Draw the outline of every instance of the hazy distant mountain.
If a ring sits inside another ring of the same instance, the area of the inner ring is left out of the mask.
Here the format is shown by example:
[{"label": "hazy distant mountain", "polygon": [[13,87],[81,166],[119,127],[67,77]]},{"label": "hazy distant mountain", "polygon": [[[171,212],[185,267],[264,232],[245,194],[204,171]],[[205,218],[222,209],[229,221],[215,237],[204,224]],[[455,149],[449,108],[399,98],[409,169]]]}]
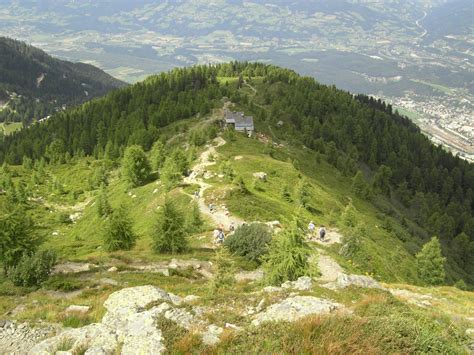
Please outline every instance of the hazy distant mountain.
[{"label": "hazy distant mountain", "polygon": [[114,78],[92,65],[80,63],[73,63],[53,58],[41,50],[25,43],[7,38],[0,38],[0,100],[8,105],[0,111],[0,122],[7,121],[22,121],[26,123],[33,119],[41,119],[65,105],[70,105],[82,103],[92,98],[103,95],[113,89],[124,86],[123,82]]},{"label": "hazy distant mountain", "polygon": [[[437,136],[447,145],[468,155],[474,141],[469,122],[474,114],[474,76],[471,38],[474,30],[471,0],[389,0],[379,1],[357,0],[258,0],[244,1],[236,0],[122,1],[103,0],[99,2],[82,0],[0,1],[0,34],[12,34],[63,58],[90,62],[124,81],[135,82],[150,74],[192,64],[238,60],[261,61],[291,68],[302,74],[313,76],[323,83],[332,84],[349,91],[370,94],[386,99],[396,106],[411,112],[411,117],[431,135]],[[430,129],[437,125],[446,135]]]}]

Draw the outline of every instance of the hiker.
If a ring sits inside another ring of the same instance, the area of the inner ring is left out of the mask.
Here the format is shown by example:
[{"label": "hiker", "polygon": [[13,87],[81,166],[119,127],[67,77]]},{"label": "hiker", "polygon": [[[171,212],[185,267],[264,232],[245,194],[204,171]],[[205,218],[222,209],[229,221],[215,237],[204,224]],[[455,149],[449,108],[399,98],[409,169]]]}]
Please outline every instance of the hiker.
[{"label": "hiker", "polygon": [[214,213],[214,207],[212,203],[208,203],[210,204],[208,206],[211,214]]},{"label": "hiker", "polygon": [[196,190],[194,194],[195,198],[198,199],[199,197],[199,190]]},{"label": "hiker", "polygon": [[217,228],[214,232],[215,243],[218,244],[222,244],[224,242],[225,236],[225,235],[222,229],[221,228]]},{"label": "hiker", "polygon": [[235,227],[234,222],[231,222],[230,227],[229,225],[229,230],[230,232],[234,232],[235,231]]},{"label": "hiker", "polygon": [[314,237],[315,229],[315,225],[312,220],[311,222],[310,220],[309,226],[308,224],[309,235],[309,239],[312,239]]},{"label": "hiker", "polygon": [[324,225],[320,225],[322,226],[319,229],[319,236],[321,241],[324,241],[326,233],[326,229],[325,229]]}]

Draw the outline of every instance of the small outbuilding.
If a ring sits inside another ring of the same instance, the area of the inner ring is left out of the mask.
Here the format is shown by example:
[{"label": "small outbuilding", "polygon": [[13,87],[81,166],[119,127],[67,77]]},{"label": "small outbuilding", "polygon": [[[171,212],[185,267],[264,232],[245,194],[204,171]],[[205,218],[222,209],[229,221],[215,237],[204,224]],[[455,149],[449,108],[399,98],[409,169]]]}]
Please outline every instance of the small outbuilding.
[{"label": "small outbuilding", "polygon": [[251,133],[254,131],[254,122],[252,116],[247,116],[242,112],[233,112],[227,109],[224,114],[225,125],[233,127],[236,131],[240,132],[244,132]]}]

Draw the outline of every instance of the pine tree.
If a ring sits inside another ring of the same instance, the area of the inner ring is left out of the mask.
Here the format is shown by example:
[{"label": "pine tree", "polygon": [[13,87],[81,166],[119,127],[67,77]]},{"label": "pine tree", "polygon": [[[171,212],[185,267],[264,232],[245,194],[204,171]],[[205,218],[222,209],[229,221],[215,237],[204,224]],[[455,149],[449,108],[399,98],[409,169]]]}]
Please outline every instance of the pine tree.
[{"label": "pine tree", "polygon": [[429,242],[425,244],[420,252],[416,256],[417,268],[418,274],[421,280],[427,284],[432,285],[437,285],[442,284],[445,280],[445,271],[444,266],[446,259],[442,254],[441,246],[437,237],[433,237]]},{"label": "pine tree", "polygon": [[214,275],[210,283],[210,290],[213,294],[216,291],[218,291],[231,288],[235,283],[235,275],[236,268],[230,254],[226,248],[220,248],[216,253],[212,261],[214,266]]},{"label": "pine tree", "polygon": [[306,180],[302,180],[299,184],[297,190],[297,195],[299,204],[303,207],[306,208],[310,205],[309,204],[311,198],[311,194],[310,190],[311,186]]},{"label": "pine tree", "polygon": [[180,168],[174,159],[171,156],[166,159],[162,169],[160,173],[160,178],[165,187],[167,191],[171,190],[173,187],[181,181],[182,175]]},{"label": "pine tree", "polygon": [[156,141],[153,145],[151,150],[150,153],[150,160],[152,168],[154,171],[158,171],[162,168],[166,158],[164,146],[162,142],[160,141]]},{"label": "pine tree", "polygon": [[122,162],[122,174],[129,186],[130,187],[136,187],[141,185],[145,183],[149,178],[151,168],[147,158],[141,146],[134,145],[126,148]]},{"label": "pine tree", "polygon": [[369,187],[364,178],[362,171],[359,170],[353,178],[352,181],[352,189],[357,196],[366,199],[369,195]]},{"label": "pine tree", "polygon": [[193,201],[192,206],[192,208],[188,218],[187,225],[187,230],[191,233],[197,233],[201,232],[204,222],[201,216],[201,213],[197,201]]},{"label": "pine tree", "polygon": [[341,219],[344,225],[348,227],[353,227],[356,225],[357,221],[356,214],[356,210],[351,200],[345,208],[341,216]]},{"label": "pine tree", "polygon": [[8,273],[8,270],[18,264],[23,255],[31,255],[36,251],[41,241],[34,233],[33,222],[26,214],[23,208],[6,204],[8,205],[0,205],[0,262],[2,263],[5,273]]},{"label": "pine tree", "polygon": [[122,206],[118,209],[113,211],[107,223],[106,230],[104,238],[104,242],[105,246],[108,251],[127,250],[132,249],[136,242],[137,237],[133,231],[132,226],[132,222],[129,216],[125,207]]},{"label": "pine tree", "polygon": [[99,194],[97,198],[97,211],[99,216],[102,217],[106,217],[110,215],[112,213],[112,209],[108,200],[107,191],[105,184],[101,185],[101,186]]},{"label": "pine tree", "polygon": [[187,247],[186,235],[184,225],[184,219],[181,213],[170,200],[166,199],[164,204],[158,213],[158,217],[156,223],[153,233],[153,248],[156,253],[177,253],[185,251]]},{"label": "pine tree", "polygon": [[266,271],[267,277],[269,283],[279,285],[288,280],[295,280],[302,276],[311,274],[310,266],[308,260],[311,250],[304,238],[304,232],[298,226],[297,222],[293,221],[290,227],[286,230],[282,232],[274,238],[270,245],[268,255],[264,256],[264,261],[263,266]]}]

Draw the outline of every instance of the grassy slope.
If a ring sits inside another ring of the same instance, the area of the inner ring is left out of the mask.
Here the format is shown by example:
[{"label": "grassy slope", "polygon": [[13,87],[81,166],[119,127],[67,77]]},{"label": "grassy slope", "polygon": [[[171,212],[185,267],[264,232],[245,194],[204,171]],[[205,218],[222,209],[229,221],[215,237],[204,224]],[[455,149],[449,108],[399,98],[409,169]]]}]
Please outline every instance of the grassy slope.
[{"label": "grassy slope", "polygon": [[[240,313],[249,304],[256,304],[261,300],[249,293],[262,287],[258,285],[241,284],[219,294],[209,293],[207,281],[192,274],[179,274],[168,277],[149,273],[106,273],[107,263],[119,264],[124,269],[128,262],[168,260],[175,256],[154,254],[150,247],[154,222],[154,212],[164,198],[164,191],[156,180],[129,191],[121,181],[117,170],[112,171],[109,188],[110,202],[115,207],[121,204],[128,206],[135,230],[140,237],[134,250],[109,254],[101,248],[103,220],[97,217],[94,201],[98,191],[89,189],[88,179],[98,165],[105,162],[84,158],[66,165],[47,167],[47,179],[37,187],[36,196],[45,198],[40,202],[29,202],[29,208],[38,224],[38,232],[47,239],[43,247],[57,250],[61,260],[91,261],[100,266],[97,270],[76,275],[55,276],[40,290],[17,289],[0,276],[0,314],[4,313],[19,304],[26,305],[26,309],[15,317],[22,320],[43,320],[77,326],[100,320],[104,312],[102,304],[111,292],[125,286],[153,284],[180,295],[195,294],[203,297],[202,304],[214,308],[206,316],[220,326],[227,322],[246,325]],[[327,252],[347,270],[356,273],[369,273],[381,281],[402,283],[417,281],[413,256],[408,253],[402,241],[383,228],[380,212],[368,202],[359,199],[351,193],[351,181],[325,162],[317,163],[314,153],[301,147],[287,145],[276,150],[273,158],[269,155],[267,144],[236,134],[236,139],[219,148],[218,164],[210,169],[218,171],[219,162],[229,158],[237,175],[242,176],[251,193],[244,195],[232,191],[236,189],[232,182],[217,178],[208,180],[213,186],[204,197],[220,196],[220,203],[226,204],[232,213],[248,220],[279,220],[285,225],[296,215],[305,223],[312,219],[333,228],[338,227],[346,232],[340,221],[341,212],[351,198],[356,208],[356,219],[366,225],[368,232],[362,241],[364,254],[353,260],[347,260],[338,255],[338,246],[326,247]],[[431,289],[411,288],[416,292],[438,294],[446,300],[431,310],[424,310],[401,303],[385,292],[357,289],[335,292],[318,286],[308,294],[320,297],[329,298],[353,308],[356,317],[339,316],[318,318],[280,327],[263,327],[256,336],[255,330],[246,328],[241,337],[227,332],[219,348],[211,350],[219,353],[251,349],[260,352],[327,352],[342,353],[356,349],[370,353],[420,351],[460,352],[458,332],[453,329],[446,315],[468,316],[472,305],[471,294],[450,288]],[[313,213],[298,208],[297,204],[284,201],[280,194],[282,186],[288,183],[296,200],[295,187],[302,177],[311,184]],[[176,144],[185,141],[190,130],[204,124],[205,118],[179,122],[162,131],[168,138],[179,134],[169,142]],[[204,247],[200,235],[190,236],[191,249],[179,258],[212,259],[214,252]],[[91,312],[83,317],[68,316],[63,311],[69,304],[86,304],[92,307]],[[74,213],[79,206],[84,206],[83,216],[74,224],[59,223],[58,215]],[[179,186],[169,194],[184,211],[188,205],[189,198]],[[268,180],[260,190],[255,190],[252,173],[262,171],[268,173]],[[203,349],[200,344],[184,338],[176,349],[189,350]],[[66,193],[61,195],[51,193],[53,176],[64,185]],[[28,181],[30,173],[19,167],[13,167],[17,175],[14,180],[24,179]],[[82,294],[65,297],[56,291],[70,291],[75,289],[83,290]],[[103,277],[118,281],[119,286],[101,284]],[[397,338],[400,332],[406,332],[408,338]],[[393,219],[393,228],[403,228]],[[426,348],[426,343],[435,348]]]}]

